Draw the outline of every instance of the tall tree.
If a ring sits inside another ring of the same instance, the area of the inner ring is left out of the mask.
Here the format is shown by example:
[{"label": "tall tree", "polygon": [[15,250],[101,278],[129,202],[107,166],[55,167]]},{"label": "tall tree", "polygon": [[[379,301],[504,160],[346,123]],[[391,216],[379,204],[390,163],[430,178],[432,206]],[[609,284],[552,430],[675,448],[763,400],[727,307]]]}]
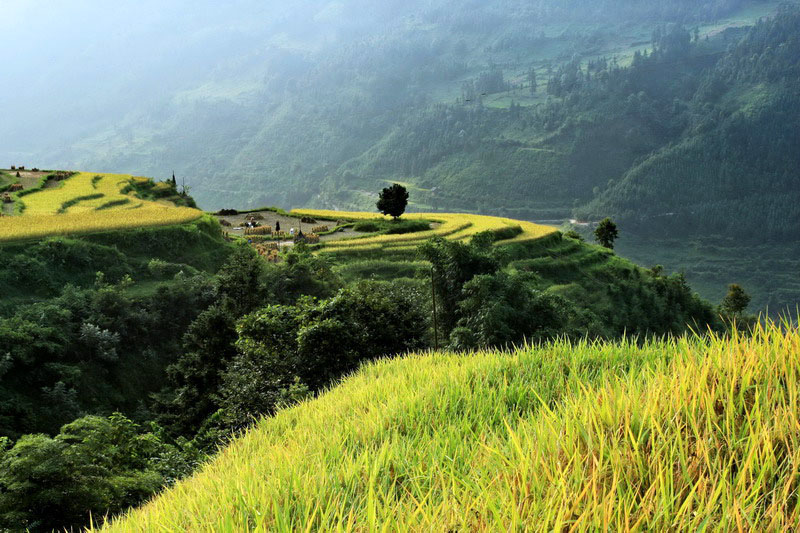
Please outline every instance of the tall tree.
[{"label": "tall tree", "polygon": [[530,92],[532,95],[536,93],[538,86],[536,72],[532,66],[528,73],[528,79],[530,90]]},{"label": "tall tree", "polygon": [[618,236],[618,229],[616,224],[609,218],[606,218],[600,222],[595,230],[595,237],[598,243],[609,249],[613,249],[614,245],[614,242]]},{"label": "tall tree", "polygon": [[377,204],[377,209],[385,215],[389,215],[396,219],[400,217],[405,211],[408,202],[409,194],[405,187],[396,183],[386,188],[381,191]]}]

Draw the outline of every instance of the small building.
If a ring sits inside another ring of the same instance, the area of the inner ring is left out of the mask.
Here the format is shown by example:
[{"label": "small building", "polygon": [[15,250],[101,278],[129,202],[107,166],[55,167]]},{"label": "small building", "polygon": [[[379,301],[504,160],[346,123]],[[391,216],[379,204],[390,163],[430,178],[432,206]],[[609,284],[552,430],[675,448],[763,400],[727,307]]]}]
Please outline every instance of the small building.
[{"label": "small building", "polygon": [[10,186],[8,190],[10,192],[18,192],[24,189],[23,185],[18,183],[15,183]]}]

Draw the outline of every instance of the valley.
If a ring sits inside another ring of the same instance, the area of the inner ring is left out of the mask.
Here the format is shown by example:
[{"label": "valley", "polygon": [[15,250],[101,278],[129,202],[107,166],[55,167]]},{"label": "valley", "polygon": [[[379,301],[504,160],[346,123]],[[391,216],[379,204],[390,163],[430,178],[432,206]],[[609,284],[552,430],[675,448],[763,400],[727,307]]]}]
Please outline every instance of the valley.
[{"label": "valley", "polygon": [[800,0],[327,0],[203,2],[144,0],[109,7],[99,0],[52,2],[1,1],[0,161],[14,165],[0,171],[0,532],[115,531],[800,531],[800,330]]}]

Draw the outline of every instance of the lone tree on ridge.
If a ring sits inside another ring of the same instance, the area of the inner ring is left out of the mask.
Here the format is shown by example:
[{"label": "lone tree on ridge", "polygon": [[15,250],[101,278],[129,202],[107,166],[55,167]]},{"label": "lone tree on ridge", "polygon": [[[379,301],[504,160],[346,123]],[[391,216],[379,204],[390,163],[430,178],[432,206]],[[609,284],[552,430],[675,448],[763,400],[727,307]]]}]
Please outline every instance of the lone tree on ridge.
[{"label": "lone tree on ridge", "polygon": [[396,220],[404,213],[408,202],[409,194],[405,187],[396,183],[388,187],[383,189],[379,195],[379,199],[377,203],[377,209],[385,215],[390,215]]},{"label": "lone tree on ridge", "polygon": [[609,249],[613,249],[614,245],[614,242],[618,236],[618,229],[616,224],[609,218],[606,218],[602,221],[601,221],[595,230],[594,234],[596,239],[599,244]]}]

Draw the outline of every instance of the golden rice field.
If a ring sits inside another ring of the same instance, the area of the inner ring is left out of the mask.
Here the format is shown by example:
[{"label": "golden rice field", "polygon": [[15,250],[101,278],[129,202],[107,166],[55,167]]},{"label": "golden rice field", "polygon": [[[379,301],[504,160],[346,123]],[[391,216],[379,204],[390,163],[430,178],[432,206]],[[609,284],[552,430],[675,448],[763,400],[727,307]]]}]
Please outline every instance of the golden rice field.
[{"label": "golden rice field", "polygon": [[[127,175],[87,173],[81,172],[61,182],[58,187],[38,191],[21,197],[24,209],[21,215],[0,217],[0,242],[106,231],[148,226],[157,226],[186,223],[203,215],[199,210],[175,206],[169,202],[156,202],[138,199],[120,192],[131,180],[146,180]],[[97,209],[111,203],[107,209]]]},{"label": "golden rice field", "polygon": [[[437,228],[428,231],[393,235],[386,235],[330,241],[326,242],[323,251],[360,251],[384,249],[401,249],[412,248],[432,237],[439,236],[454,240],[463,240],[483,231],[499,231],[518,226],[522,232],[514,238],[500,241],[499,244],[534,240],[555,232],[555,228],[517,220],[482,215],[447,213],[411,213],[403,215],[403,218],[413,220],[429,220],[441,223]],[[291,213],[320,219],[341,220],[360,220],[380,218],[382,216],[367,212],[344,212],[338,211],[299,209]]]},{"label": "golden rice field", "polygon": [[233,442],[199,472],[103,529],[110,532],[469,531],[800,531],[800,333],[795,327],[767,325],[750,336],[714,336],[606,343],[560,341],[515,352],[428,353],[372,363],[319,397],[278,413]]}]

